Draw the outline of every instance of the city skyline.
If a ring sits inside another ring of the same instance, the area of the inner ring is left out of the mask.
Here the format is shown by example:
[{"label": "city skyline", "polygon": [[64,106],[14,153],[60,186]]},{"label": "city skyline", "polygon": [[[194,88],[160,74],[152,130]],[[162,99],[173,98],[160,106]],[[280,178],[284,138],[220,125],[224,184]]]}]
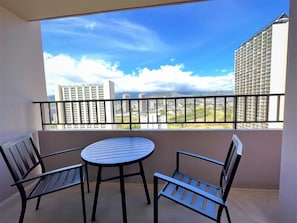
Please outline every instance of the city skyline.
[{"label": "city skyline", "polygon": [[42,21],[41,23],[47,90],[48,94],[52,94],[56,84],[96,84],[101,83],[108,79],[115,81],[115,92],[178,91],[210,91],[233,90],[234,84],[234,51],[244,42],[284,12],[288,14],[289,1],[277,0],[272,2],[260,1],[239,2],[234,0],[226,0],[218,2],[213,1],[124,11]]}]

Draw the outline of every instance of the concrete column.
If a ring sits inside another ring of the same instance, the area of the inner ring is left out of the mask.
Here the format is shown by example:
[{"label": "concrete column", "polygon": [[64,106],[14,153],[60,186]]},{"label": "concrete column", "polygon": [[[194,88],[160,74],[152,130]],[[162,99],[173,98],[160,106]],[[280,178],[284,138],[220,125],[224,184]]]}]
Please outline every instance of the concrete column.
[{"label": "concrete column", "polygon": [[287,73],[286,78],[286,92],[285,110],[284,112],[285,116],[283,134],[283,138],[281,160],[280,179],[279,202],[279,222],[293,223],[297,223],[297,98],[297,48],[297,0],[291,0],[290,3],[289,26],[288,51]]}]

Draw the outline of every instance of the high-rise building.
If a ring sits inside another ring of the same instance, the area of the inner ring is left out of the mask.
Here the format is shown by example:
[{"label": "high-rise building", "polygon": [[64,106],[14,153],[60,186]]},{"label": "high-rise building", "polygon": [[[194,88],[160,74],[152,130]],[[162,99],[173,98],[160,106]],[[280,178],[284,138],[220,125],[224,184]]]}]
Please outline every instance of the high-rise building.
[{"label": "high-rise building", "polygon": [[[61,125],[60,128],[98,128],[111,129],[113,125],[98,124],[96,123],[113,122],[113,109],[112,102],[107,101],[104,103],[103,101],[91,102],[83,102],[83,100],[114,99],[115,97],[114,82],[108,80],[107,82],[100,84],[77,85],[61,86],[57,86],[55,96],[55,101],[81,101],[76,103],[67,103],[67,102],[59,104],[59,111],[64,111],[64,113],[60,113],[58,114],[60,122],[65,122],[67,125]],[[74,124],[80,122],[84,124]]]},{"label": "high-rise building", "polygon": [[139,109],[140,113],[147,113],[148,111],[148,100],[142,100],[140,99],[145,99],[146,97],[145,93],[139,93],[138,96],[139,100],[140,98],[139,103]]},{"label": "high-rise building", "polygon": [[[285,91],[285,84],[286,70],[287,52],[288,30],[289,19],[287,15],[283,13],[279,17],[240,46],[235,52],[235,95],[261,94],[284,93]],[[276,100],[270,100],[268,101],[266,97],[261,98],[256,103],[254,98],[249,98],[248,101],[244,102],[243,98],[239,98],[237,119],[242,120],[246,119],[247,123],[243,123],[237,124],[238,128],[268,128],[281,127],[280,124],[256,123],[248,123],[248,121],[254,120],[256,111],[258,119],[263,120],[273,118],[276,114],[272,113],[273,109],[269,109],[269,107],[275,106]],[[244,112],[244,108],[247,103],[248,107]]]},{"label": "high-rise building", "polygon": [[[122,99],[125,99],[123,100],[122,101],[122,106],[121,104],[122,110],[124,113],[130,112],[130,106],[128,98],[129,99],[130,99],[130,95],[126,93],[122,95]],[[125,100],[126,99],[128,100]]]}]

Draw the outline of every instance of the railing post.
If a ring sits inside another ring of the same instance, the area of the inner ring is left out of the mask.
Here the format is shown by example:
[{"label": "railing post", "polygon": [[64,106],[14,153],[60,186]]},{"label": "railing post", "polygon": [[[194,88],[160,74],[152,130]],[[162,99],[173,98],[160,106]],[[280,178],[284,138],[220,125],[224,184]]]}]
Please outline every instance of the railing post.
[{"label": "railing post", "polygon": [[129,124],[129,129],[132,130],[132,111],[131,107],[132,109],[131,104],[131,99],[129,99],[129,122],[130,126]]},{"label": "railing post", "polygon": [[238,102],[237,104],[238,101],[237,100],[238,98],[235,94],[234,99],[233,111],[234,115],[233,113],[234,118],[233,127],[236,131],[237,128],[237,108],[238,110],[237,106]]}]

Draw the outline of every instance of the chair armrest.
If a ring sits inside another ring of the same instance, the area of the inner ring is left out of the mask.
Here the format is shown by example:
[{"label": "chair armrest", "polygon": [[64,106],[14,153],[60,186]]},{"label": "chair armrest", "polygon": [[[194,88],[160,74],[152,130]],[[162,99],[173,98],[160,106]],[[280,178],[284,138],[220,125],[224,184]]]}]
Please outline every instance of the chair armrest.
[{"label": "chair armrest", "polygon": [[42,159],[57,155],[63,154],[64,153],[71,152],[79,150],[81,150],[85,147],[77,147],[75,148],[71,148],[58,151],[53,153],[47,154],[43,156],[41,156]]},{"label": "chair armrest", "polygon": [[160,179],[168,183],[171,183],[178,186],[183,188],[192,192],[208,199],[220,205],[226,206],[226,202],[225,202],[220,198],[213,195],[191,185],[185,183],[176,179],[165,175],[157,172],[155,173],[154,174],[154,183],[157,183],[158,179]]},{"label": "chair armrest", "polygon": [[207,157],[203,156],[193,153],[181,150],[178,150],[177,153],[178,156],[180,154],[190,156],[195,158],[199,158],[199,159],[207,161],[218,165],[223,166],[224,164],[225,163],[220,161]]},{"label": "chair armrest", "polygon": [[76,169],[78,168],[80,169],[84,166],[81,164],[76,164],[74,165],[73,165],[65,167],[50,171],[46,172],[43,173],[38,175],[38,176],[29,177],[29,178],[22,179],[11,185],[12,186],[13,186],[27,182],[35,180],[43,177],[57,173],[62,172],[66,170]]}]

